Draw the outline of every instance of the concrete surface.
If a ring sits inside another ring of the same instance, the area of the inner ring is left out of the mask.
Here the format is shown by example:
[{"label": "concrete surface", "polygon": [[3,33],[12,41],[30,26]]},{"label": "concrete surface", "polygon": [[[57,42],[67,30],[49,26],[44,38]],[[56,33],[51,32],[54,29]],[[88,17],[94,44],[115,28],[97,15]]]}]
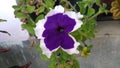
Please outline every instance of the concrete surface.
[{"label": "concrete surface", "polygon": [[92,55],[88,58],[80,58],[80,62],[81,68],[120,68],[120,29],[119,31],[120,27],[120,21],[101,21],[101,23],[100,21],[96,27],[96,29],[100,30],[99,31],[96,35],[96,36],[97,37],[92,40],[88,41],[88,43],[93,44]]}]

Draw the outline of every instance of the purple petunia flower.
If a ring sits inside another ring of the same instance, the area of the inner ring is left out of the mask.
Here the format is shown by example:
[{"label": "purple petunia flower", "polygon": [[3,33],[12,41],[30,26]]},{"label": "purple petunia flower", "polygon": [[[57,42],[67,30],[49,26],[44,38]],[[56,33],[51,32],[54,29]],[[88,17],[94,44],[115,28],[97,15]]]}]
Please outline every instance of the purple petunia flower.
[{"label": "purple petunia flower", "polygon": [[35,29],[36,35],[39,38],[37,39],[41,39],[40,42],[40,47],[42,48],[43,54],[45,54],[49,59],[52,53],[53,52],[60,48],[69,54],[77,54],[80,52],[77,50],[77,46],[81,44],[75,40],[74,37],[72,37],[69,33],[74,31],[81,27],[82,23],[82,21],[78,19],[80,19],[84,16],[79,13],[74,12],[72,11],[68,11],[64,12],[64,8],[60,5],[59,5],[57,6],[53,9],[51,9],[49,13],[45,16],[45,19],[40,20],[37,24],[37,25]]}]

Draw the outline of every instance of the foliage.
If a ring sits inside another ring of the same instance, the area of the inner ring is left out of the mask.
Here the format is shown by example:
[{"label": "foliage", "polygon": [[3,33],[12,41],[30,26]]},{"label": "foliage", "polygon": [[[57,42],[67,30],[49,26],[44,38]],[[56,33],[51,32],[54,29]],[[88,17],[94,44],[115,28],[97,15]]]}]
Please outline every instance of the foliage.
[{"label": "foliage", "polygon": [[2,22],[6,22],[6,20],[0,19],[0,24]]},{"label": "foliage", "polygon": [[120,0],[115,0],[111,3],[111,7],[110,12],[113,13],[113,19],[120,19]]},{"label": "foliage", "polygon": [[45,14],[51,9],[48,9],[53,7],[55,2],[52,0],[45,0],[47,1],[39,0],[26,0],[28,1],[22,0],[16,0],[18,1],[18,5],[14,5],[13,8],[16,10],[14,11],[15,17],[19,18],[22,22],[24,22],[22,25],[23,28],[27,30],[30,34],[34,35],[35,34],[34,29],[35,26],[38,21],[39,20],[43,18],[44,18]]},{"label": "foliage", "polygon": [[[15,13],[15,17],[20,19],[23,22],[22,27],[27,30],[30,34],[34,35],[35,33],[34,28],[36,25],[37,21],[45,17],[45,15],[49,12],[50,8],[54,8],[54,5],[55,7],[56,3],[58,3],[65,7],[65,10],[69,10],[77,12],[80,12],[83,16],[84,14],[84,18],[82,19],[83,23],[82,27],[79,29],[71,33],[70,34],[75,37],[76,40],[82,42],[83,44],[78,47],[78,49],[80,52],[80,54],[78,55],[70,55],[60,49],[52,54],[52,56],[49,60],[44,54],[43,56],[42,51],[38,44],[36,47],[36,48],[40,53],[40,58],[45,59],[43,60],[48,60],[50,63],[48,67],[51,68],[79,68],[80,66],[79,67],[79,63],[76,58],[77,57],[81,57],[79,56],[88,57],[91,53],[92,45],[88,45],[85,43],[87,39],[88,40],[89,40],[95,37],[95,33],[97,30],[96,31],[95,27],[97,23],[96,24],[96,19],[95,19],[99,14],[103,13],[107,13],[106,6],[106,4],[102,4],[101,5],[100,0],[81,0],[76,3],[78,4],[73,5],[67,0],[17,0],[18,2],[18,4],[13,6],[13,7],[15,10],[14,15]],[[95,5],[97,5],[99,7],[98,11],[94,10],[96,9],[92,7]],[[80,10],[76,9],[77,6]]]},{"label": "foliage", "polygon": [[59,50],[53,53],[50,59],[51,60],[49,61],[53,63],[49,63],[51,64],[49,66],[49,68],[80,68],[79,65],[79,63],[76,59],[74,55],[70,55],[63,51],[64,50],[59,49]]}]

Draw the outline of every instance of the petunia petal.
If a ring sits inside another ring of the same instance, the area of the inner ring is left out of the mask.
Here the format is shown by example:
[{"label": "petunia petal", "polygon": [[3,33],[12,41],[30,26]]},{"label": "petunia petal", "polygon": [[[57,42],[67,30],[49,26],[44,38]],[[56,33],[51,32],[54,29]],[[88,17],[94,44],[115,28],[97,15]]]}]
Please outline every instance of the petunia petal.
[{"label": "petunia petal", "polygon": [[[59,47],[61,42],[61,40],[59,34],[60,33],[54,32],[52,34],[51,32],[48,36],[47,34],[47,37],[45,37],[44,41],[46,45],[47,48],[51,51]],[[46,31],[46,33],[47,33],[47,32]]]},{"label": "petunia petal", "polygon": [[76,24],[75,19],[70,18],[68,15],[62,15],[64,14],[60,15],[59,15],[58,19],[59,18],[58,20],[60,21],[58,21],[59,25],[63,27],[66,33],[68,33],[72,31],[75,25]]},{"label": "petunia petal", "polygon": [[46,21],[45,19],[41,19],[43,20],[39,20],[38,23],[37,22],[35,29],[34,27],[35,33],[35,34],[39,40],[40,39],[43,38],[42,35],[43,31],[45,30],[44,25]]},{"label": "petunia petal", "polygon": [[49,50],[46,46],[43,39],[41,39],[40,42],[40,47],[42,50],[43,55],[44,53],[49,59],[50,57],[52,53],[53,52]]},{"label": "petunia petal", "polygon": [[77,18],[81,19],[82,17],[83,19],[83,15],[79,14],[81,13],[79,12],[77,13],[76,14]]},{"label": "petunia petal", "polygon": [[73,30],[72,31],[72,32],[76,30],[81,27],[81,25],[84,23],[80,20],[78,20],[84,16],[79,13],[76,13],[72,11],[67,11],[64,13],[70,17],[70,18],[75,19],[76,23],[76,25],[75,25]]},{"label": "petunia petal", "polygon": [[60,5],[59,5],[57,6],[56,6],[54,10],[60,13],[64,13],[64,7]]},{"label": "petunia petal", "polygon": [[57,51],[59,47],[51,51],[47,48],[44,42],[44,39],[41,39],[40,42],[40,48],[42,49],[42,53],[48,57],[49,58],[50,58],[53,52]]},{"label": "petunia petal", "polygon": [[64,13],[64,7],[63,7],[60,5],[57,6],[56,5],[54,9],[50,9],[50,10],[46,16],[45,15],[46,18],[55,14],[60,13]]},{"label": "petunia petal", "polygon": [[64,32],[68,33],[72,31],[76,23],[75,19],[70,18],[68,15],[63,15],[63,13],[58,13],[52,16],[50,16],[48,17],[46,22],[44,26],[46,30],[53,31],[51,30],[55,30],[59,27],[62,27],[64,30]]},{"label": "petunia petal", "polygon": [[65,14],[66,14],[70,17],[74,19],[79,19],[83,18],[83,15],[80,14],[80,12],[77,13],[73,11],[66,11]]},{"label": "petunia petal", "polygon": [[81,20],[77,20],[76,18],[76,24],[71,32],[73,32],[78,29],[80,28],[83,23]]},{"label": "petunia petal", "polygon": [[58,26],[58,21],[56,21],[60,18],[58,18],[58,14],[57,14],[47,17],[47,20],[44,26],[46,30],[47,29],[52,29],[52,30],[57,28]]},{"label": "petunia petal", "polygon": [[69,49],[74,48],[74,43],[75,43],[73,39],[67,34],[63,34],[62,39],[61,37],[62,41],[61,46],[63,49]]},{"label": "petunia petal", "polygon": [[[78,52],[77,48],[80,44],[81,43],[77,42],[73,36],[69,35],[73,40],[74,42],[74,47],[70,49],[66,49],[62,48],[63,50],[69,54],[79,54],[79,50]],[[68,43],[70,43],[69,41]]]}]

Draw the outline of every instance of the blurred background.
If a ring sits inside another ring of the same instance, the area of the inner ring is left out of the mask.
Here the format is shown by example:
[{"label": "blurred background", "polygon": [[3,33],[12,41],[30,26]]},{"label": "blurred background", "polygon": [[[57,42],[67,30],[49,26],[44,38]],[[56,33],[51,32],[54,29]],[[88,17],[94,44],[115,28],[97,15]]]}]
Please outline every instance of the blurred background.
[{"label": "blurred background", "polygon": [[[11,6],[16,4],[16,1],[14,0],[1,0],[0,5],[0,19],[4,19],[8,21],[6,22],[0,23],[0,30],[4,30],[10,33],[12,35],[10,36],[6,34],[0,33],[0,49],[6,49],[9,51],[5,53],[0,53],[0,68],[11,68],[9,67],[18,68],[23,68],[24,65],[28,64],[28,68],[47,68],[47,64],[50,63],[42,60],[41,60],[38,53],[35,49],[36,48],[32,48],[28,45],[30,45],[30,43],[28,40],[29,37],[27,32],[26,30],[22,30],[21,25],[23,23],[18,20],[20,19],[15,18],[14,14],[14,10]],[[78,60],[79,60],[81,68],[120,68],[120,30],[119,32],[120,26],[120,20],[113,20],[111,14],[110,12],[108,15],[102,14],[98,17],[98,23],[96,27],[94,27],[100,31],[97,33],[96,34],[96,38],[95,38],[92,40],[88,40],[87,43],[89,44],[93,44],[93,47],[91,56],[87,58],[80,57]],[[110,5],[113,0],[101,0],[102,4],[103,2],[108,4],[108,9],[112,6]],[[74,5],[75,2],[73,1],[79,1],[77,0],[70,0]]]},{"label": "blurred background", "polygon": [[0,8],[1,9],[0,12],[0,19],[4,19],[8,21],[6,22],[0,23],[0,30],[4,30],[9,32],[11,35],[12,36],[10,36],[6,34],[0,33],[0,42],[5,41],[19,41],[28,39],[28,35],[26,31],[25,30],[23,31],[21,27],[21,23],[22,24],[19,19],[15,18],[14,13],[14,8],[13,10],[12,5],[15,5],[16,4],[16,0],[1,0],[0,5],[1,5]]}]

